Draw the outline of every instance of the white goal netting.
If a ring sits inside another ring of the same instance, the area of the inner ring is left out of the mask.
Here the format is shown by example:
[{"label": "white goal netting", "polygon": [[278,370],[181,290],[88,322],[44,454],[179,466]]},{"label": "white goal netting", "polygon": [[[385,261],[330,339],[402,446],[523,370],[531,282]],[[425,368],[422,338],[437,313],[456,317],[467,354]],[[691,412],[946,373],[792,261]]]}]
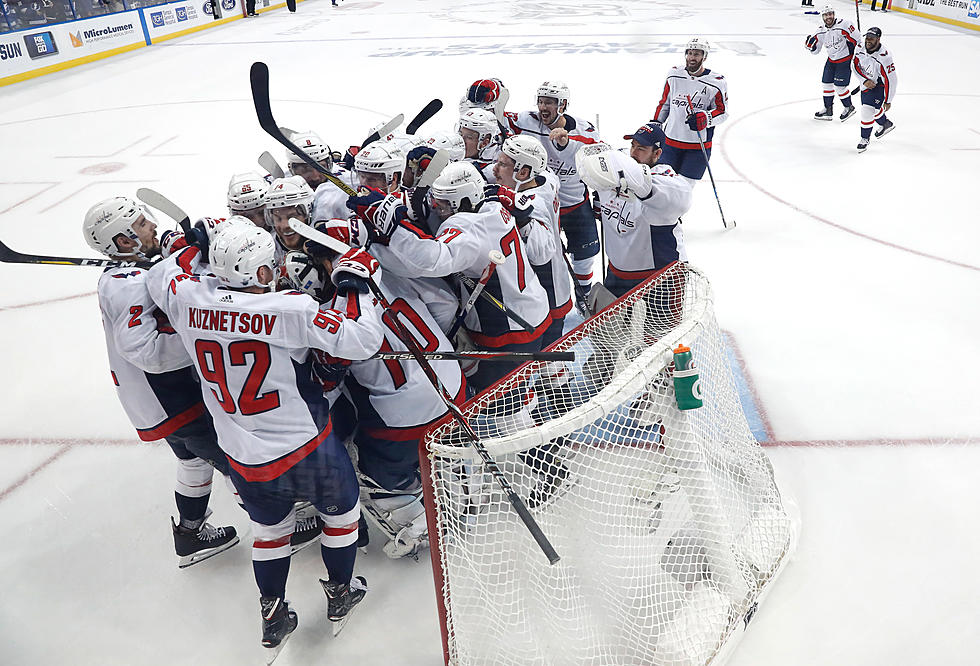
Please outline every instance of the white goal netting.
[{"label": "white goal netting", "polygon": [[[752,436],[740,406],[705,276],[693,267],[676,263],[574,330],[552,348],[576,352],[574,363],[525,365],[467,406],[464,413],[562,558],[551,566],[454,422],[446,421],[429,432],[422,444],[432,551],[448,663],[459,665],[597,665],[651,664],[671,666],[717,663],[754,612],[761,595],[789,556],[793,532],[767,457]],[[672,348],[687,344],[699,370],[703,407],[680,412],[674,397]]]}]

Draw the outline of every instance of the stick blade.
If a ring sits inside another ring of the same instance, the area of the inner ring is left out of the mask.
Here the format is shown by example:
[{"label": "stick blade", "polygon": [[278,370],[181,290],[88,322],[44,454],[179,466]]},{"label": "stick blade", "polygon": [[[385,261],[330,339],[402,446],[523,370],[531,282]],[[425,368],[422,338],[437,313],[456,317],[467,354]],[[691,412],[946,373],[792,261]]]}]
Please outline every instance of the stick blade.
[{"label": "stick blade", "polygon": [[443,106],[443,102],[438,99],[433,99],[428,103],[406,127],[406,133],[413,136],[419,128],[440,110]]},{"label": "stick blade", "polygon": [[269,99],[269,68],[264,62],[255,61],[250,68],[250,82],[255,110],[260,125],[268,134],[271,127],[278,130],[272,114]]}]

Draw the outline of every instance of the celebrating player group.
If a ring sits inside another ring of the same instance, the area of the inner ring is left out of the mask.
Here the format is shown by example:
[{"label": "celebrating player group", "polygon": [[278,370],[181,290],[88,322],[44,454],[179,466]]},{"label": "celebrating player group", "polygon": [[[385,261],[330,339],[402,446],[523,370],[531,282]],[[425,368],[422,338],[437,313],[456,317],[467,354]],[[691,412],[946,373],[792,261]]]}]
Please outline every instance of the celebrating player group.
[{"label": "celebrating player group", "polygon": [[[157,219],[144,204],[125,195],[98,202],[84,215],[83,234],[91,248],[124,265],[105,269],[98,286],[112,377],[123,407],[143,440],[166,439],[177,457],[175,545],[180,567],[195,564],[237,544],[236,529],[206,523],[213,471],[220,473],[251,521],[253,566],[263,623],[262,643],[274,657],[299,620],[285,597],[291,554],[319,539],[328,616],[336,632],[367,593],[366,580],[354,573],[357,549],[368,547],[368,519],[384,534],[383,551],[391,558],[414,557],[428,544],[418,459],[419,440],[428,427],[529,359],[546,360],[543,350],[560,337],[573,307],[587,318],[670,263],[687,260],[680,218],[691,206],[691,191],[709,166],[713,129],[727,118],[727,81],[706,66],[711,46],[701,37],[688,41],[683,65],[671,69],[652,118],[627,135],[629,151],[613,149],[576,107],[568,85],[550,79],[522,98],[529,110],[509,112],[510,92],[498,78],[480,79],[468,87],[453,128],[416,135],[418,122],[363,130],[374,139],[340,154],[315,132],[280,129],[280,141],[292,147],[284,169],[267,153],[259,161],[268,174],[246,171],[232,176],[227,193],[229,217],[207,217],[158,236]],[[539,486],[524,500],[532,511],[568,474],[541,447],[526,454],[538,458]],[[506,428],[532,427],[545,419],[542,398],[507,411]],[[556,362],[543,365],[542,381],[561,382],[564,368]],[[169,213],[168,202],[141,194],[143,201]]]}]

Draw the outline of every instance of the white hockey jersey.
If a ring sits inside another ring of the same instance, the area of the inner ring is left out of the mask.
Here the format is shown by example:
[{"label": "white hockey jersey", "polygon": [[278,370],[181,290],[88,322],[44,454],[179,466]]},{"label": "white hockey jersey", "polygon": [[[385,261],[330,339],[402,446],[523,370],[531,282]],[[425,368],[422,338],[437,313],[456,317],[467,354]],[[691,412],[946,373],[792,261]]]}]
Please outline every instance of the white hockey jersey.
[{"label": "white hockey jersey", "polygon": [[559,213],[560,207],[557,190],[558,182],[555,175],[547,171],[536,178],[536,186],[519,192],[517,196],[529,196],[532,209],[532,216],[535,222],[546,228],[552,242],[546,249],[546,254],[538,259],[528,243],[528,251],[533,268],[548,296],[551,315],[555,319],[563,317],[572,309],[572,288],[571,277],[563,255],[564,251],[559,224]]},{"label": "white hockey jersey", "polygon": [[821,21],[819,28],[813,35],[817,40],[817,44],[814,54],[819,54],[821,49],[825,49],[829,60],[834,63],[843,62],[850,59],[858,43],[859,33],[855,25],[848,20],[838,18],[833,25],[829,28]]},{"label": "white hockey jersey", "polygon": [[498,309],[478,298],[463,324],[474,342],[483,347],[494,348],[533,341],[543,333],[551,321],[547,297],[530,264],[524,244],[510,214],[497,202],[487,201],[475,212],[455,214],[441,224],[434,238],[400,224],[393,233],[388,248],[415,277],[447,276],[459,271],[477,281],[488,264],[490,250],[499,250],[506,256],[505,263],[497,267],[485,289],[535,328],[529,333]]},{"label": "white hockey jersey", "polygon": [[205,409],[199,385],[191,368],[192,362],[180,339],[152,301],[146,287],[146,270],[139,268],[113,268],[103,272],[98,284],[98,295],[106,341],[110,371],[121,404],[142,441],[153,441],[167,437],[179,428],[202,415]]},{"label": "white hockey jersey", "polygon": [[688,100],[690,96],[694,110],[704,110],[708,112],[710,124],[701,137],[706,149],[711,147],[715,126],[727,120],[727,82],[722,75],[706,68],[699,76],[691,76],[684,67],[673,67],[668,73],[663,92],[652,119],[663,124],[667,145],[677,148],[690,149],[700,149],[697,132],[688,128],[687,119],[690,114]]},{"label": "white hockey jersey", "polygon": [[[354,361],[350,367],[350,375],[355,384],[347,383],[352,400],[357,409],[361,428],[371,437],[400,441],[418,440],[431,423],[446,414],[447,408],[416,360],[372,360]],[[425,293],[417,288],[417,282],[385,273],[379,285],[399,319],[423,351],[453,351],[453,346],[445,336],[423,301]],[[459,363],[454,360],[439,360],[430,363],[449,394],[459,405],[464,401],[465,385]],[[387,317],[381,351],[407,351]]]},{"label": "white hockey jersey", "polygon": [[505,114],[512,133],[523,133],[533,136],[541,142],[548,154],[548,169],[560,179],[559,198],[560,204],[563,208],[581,204],[587,197],[586,188],[577,175],[576,154],[583,146],[596,143],[600,140],[598,132],[592,124],[566,113],[564,129],[568,132],[568,145],[559,148],[549,137],[551,129],[541,121],[537,112],[525,111],[525,112]]},{"label": "white hockey jersey", "polygon": [[196,248],[188,248],[156,265],[148,272],[147,283],[151,297],[168,316],[190,354],[205,390],[204,399],[215,423],[219,444],[228,456],[231,466],[249,482],[276,479],[324,441],[331,430],[328,403],[322,398],[322,387],[312,381],[309,348],[313,347],[339,358],[354,360],[366,359],[378,351],[383,341],[383,329],[377,307],[369,295],[341,296],[335,309],[321,308],[313,298],[299,292],[276,292],[257,294],[226,289],[214,275],[198,274],[200,256]]},{"label": "white hockey jersey", "polygon": [[[610,160],[615,160],[614,168],[623,172],[632,192],[625,197],[610,189],[599,192],[602,221],[610,272],[623,279],[636,280],[645,278],[674,260],[686,261],[687,257],[679,217],[688,211],[692,203],[691,186],[684,178],[678,177],[669,165],[656,165],[650,168],[651,175],[648,181],[641,166],[624,153],[616,151],[603,154]],[[677,257],[672,255],[675,248]]]},{"label": "white hockey jersey", "polygon": [[[352,213],[346,206],[349,196],[335,184],[328,180],[317,187],[314,197],[311,224],[315,222],[332,219],[349,219]],[[358,186],[356,174],[340,167],[335,167],[333,174],[356,190]]]},{"label": "white hockey jersey", "polygon": [[872,53],[868,53],[864,45],[857,47],[852,64],[853,69],[863,81],[872,81],[879,85],[884,86],[884,102],[891,104],[897,91],[898,77],[893,59],[889,51],[882,46]]}]

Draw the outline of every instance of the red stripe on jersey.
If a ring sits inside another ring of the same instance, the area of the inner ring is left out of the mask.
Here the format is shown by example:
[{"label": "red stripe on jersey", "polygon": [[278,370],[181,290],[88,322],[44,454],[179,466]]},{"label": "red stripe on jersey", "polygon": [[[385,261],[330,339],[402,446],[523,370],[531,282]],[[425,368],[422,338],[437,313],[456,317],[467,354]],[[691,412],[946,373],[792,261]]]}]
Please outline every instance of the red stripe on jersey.
[{"label": "red stripe on jersey", "polygon": [[248,482],[266,482],[279,477],[308,456],[323,442],[332,431],[332,422],[328,422],[327,426],[315,437],[291,453],[274,461],[257,465],[244,465],[227,456],[231,467]]},{"label": "red stripe on jersey", "polygon": [[399,224],[401,226],[411,233],[417,237],[421,239],[433,239],[433,236],[423,231],[406,220],[402,220]]},{"label": "red stripe on jersey", "polygon": [[200,417],[204,413],[205,409],[203,402],[198,402],[183,412],[164,421],[153,428],[143,429],[137,429],[138,436],[143,441],[153,441],[162,439],[172,434],[178,429]]},{"label": "red stripe on jersey", "polygon": [[359,317],[361,313],[359,305],[359,300],[354,293],[354,295],[348,297],[346,311],[346,316],[350,319],[355,320]]},{"label": "red stripe on jersey", "polygon": [[177,257],[177,262],[185,274],[194,274],[190,263],[193,258],[199,254],[200,250],[195,246],[191,246],[181,250]]},{"label": "red stripe on jersey", "polygon": [[273,549],[283,547],[289,545],[292,536],[286,536],[281,538],[273,540],[254,540],[253,545],[254,548],[267,549]]},{"label": "red stripe on jersey", "polygon": [[[377,439],[399,442],[416,441],[420,440],[426,430],[442,419],[446,412],[424,424],[413,426],[400,427],[383,425],[377,426],[366,425],[362,420],[361,427],[367,436]],[[466,387],[465,378],[460,370],[461,382],[459,391],[452,401],[460,407],[464,404],[466,397]]]},{"label": "red stripe on jersey", "polygon": [[551,316],[553,320],[557,320],[566,316],[573,306],[573,302],[570,298],[564,305],[558,306],[551,310]]},{"label": "red stripe on jersey", "polygon": [[724,99],[724,97],[719,90],[715,95],[715,100],[716,108],[710,112],[713,118],[725,113],[726,109]]},{"label": "red stripe on jersey", "polygon": [[888,101],[890,86],[890,81],[888,75],[887,77],[886,69],[883,64],[880,69],[880,73],[885,87],[884,101]]},{"label": "red stripe on jersey", "polygon": [[598,142],[596,140],[588,137],[577,135],[569,135],[568,139],[580,142],[584,144],[594,144]]},{"label": "red stripe on jersey", "polygon": [[116,375],[114,371],[110,371],[113,382],[116,387],[120,386]]},{"label": "red stripe on jersey", "polygon": [[[668,145],[675,148],[696,150],[700,150],[700,144],[678,141],[668,137],[664,142]],[[713,147],[711,140],[704,142],[705,149]]]},{"label": "red stripe on jersey", "polygon": [[617,277],[627,280],[639,280],[648,278],[657,273],[661,269],[655,269],[631,271],[624,270],[616,268],[611,262],[608,265],[610,271]]},{"label": "red stripe on jersey", "polygon": [[513,331],[496,336],[489,336],[475,331],[467,330],[473,342],[479,346],[494,349],[498,348],[511,344],[523,344],[528,343],[536,339],[543,334],[552,321],[549,313],[545,318],[542,323],[538,326],[530,333],[524,330],[517,331]]},{"label": "red stripe on jersey", "polygon": [[665,83],[664,90],[661,98],[656,108],[653,118],[657,121],[659,119],[661,112],[668,99],[670,92],[669,83],[669,79]]},{"label": "red stripe on jersey", "polygon": [[588,196],[580,202],[569,206],[561,207],[559,213],[560,216],[568,213],[572,211],[589,202]]},{"label": "red stripe on jersey", "polygon": [[859,58],[854,58],[853,65],[857,73],[866,80],[870,80],[870,76],[862,69]]},{"label": "red stripe on jersey", "polygon": [[833,59],[827,58],[830,63],[836,64],[848,61],[849,60],[854,56],[850,55],[849,55],[839,59]]}]

